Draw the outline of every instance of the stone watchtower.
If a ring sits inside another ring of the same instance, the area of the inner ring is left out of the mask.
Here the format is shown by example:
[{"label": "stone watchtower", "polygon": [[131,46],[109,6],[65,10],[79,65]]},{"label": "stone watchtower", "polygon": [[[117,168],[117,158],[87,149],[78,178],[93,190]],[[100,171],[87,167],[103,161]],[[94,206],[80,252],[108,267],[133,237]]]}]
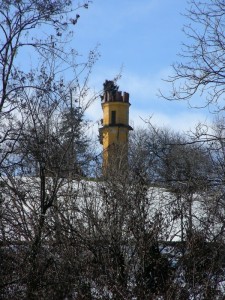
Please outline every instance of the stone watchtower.
[{"label": "stone watchtower", "polygon": [[103,146],[103,167],[108,167],[111,163],[114,165],[119,163],[124,165],[127,161],[128,147],[127,148],[128,140],[128,133],[132,128],[129,124],[129,94],[125,92],[118,91],[118,86],[115,85],[113,81],[106,80],[104,84],[104,93],[101,97],[101,101],[103,112],[102,127],[99,129],[100,141]]}]

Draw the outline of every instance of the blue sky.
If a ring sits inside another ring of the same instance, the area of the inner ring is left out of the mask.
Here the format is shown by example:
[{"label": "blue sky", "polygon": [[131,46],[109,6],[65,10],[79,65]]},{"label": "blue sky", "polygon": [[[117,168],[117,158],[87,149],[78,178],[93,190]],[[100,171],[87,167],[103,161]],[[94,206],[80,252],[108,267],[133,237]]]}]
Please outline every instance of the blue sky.
[{"label": "blue sky", "polygon": [[[98,48],[101,56],[94,67],[90,82],[91,87],[96,90],[100,90],[105,79],[113,79],[122,70],[122,76],[118,83],[122,91],[129,92],[131,105],[130,110],[130,122],[132,126],[136,127],[145,125],[142,119],[149,119],[151,116],[152,123],[159,126],[165,126],[177,130],[188,130],[193,128],[199,122],[204,122],[209,118],[206,110],[194,109],[189,109],[187,102],[171,102],[161,99],[157,96],[159,88],[165,91],[171,87],[161,79],[167,77],[172,71],[171,64],[180,59],[177,55],[181,48],[182,44],[185,40],[185,36],[182,30],[183,23],[187,23],[186,18],[182,15],[187,7],[187,0],[93,0],[93,2],[88,10],[81,10],[79,13],[81,16],[77,25],[76,32],[74,36],[73,45],[79,52],[85,56],[89,50],[99,44]],[[94,121],[101,119],[102,115],[100,99],[92,105],[88,111],[88,117]]]}]

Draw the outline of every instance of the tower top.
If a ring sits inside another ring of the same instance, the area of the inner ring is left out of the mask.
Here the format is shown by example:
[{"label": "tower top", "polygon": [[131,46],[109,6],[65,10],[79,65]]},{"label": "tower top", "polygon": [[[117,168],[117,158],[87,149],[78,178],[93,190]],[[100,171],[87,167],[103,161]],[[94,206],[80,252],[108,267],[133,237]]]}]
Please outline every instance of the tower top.
[{"label": "tower top", "polygon": [[129,103],[129,94],[125,92],[123,93],[120,91],[118,91],[119,86],[115,85],[114,81],[106,80],[104,84],[103,83],[103,87],[104,93],[102,97],[101,95],[101,99],[102,103],[111,102],[122,102],[130,104]]}]

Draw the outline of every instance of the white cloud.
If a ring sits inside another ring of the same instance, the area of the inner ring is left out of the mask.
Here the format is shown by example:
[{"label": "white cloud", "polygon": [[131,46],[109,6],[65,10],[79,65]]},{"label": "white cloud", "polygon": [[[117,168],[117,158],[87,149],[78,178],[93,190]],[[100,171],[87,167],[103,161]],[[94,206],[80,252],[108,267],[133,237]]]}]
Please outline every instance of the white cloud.
[{"label": "white cloud", "polygon": [[171,89],[171,85],[165,81],[172,73],[172,67],[166,67],[155,73],[142,74],[141,76],[125,70],[119,83],[129,92],[132,98],[137,98],[139,103],[141,104],[147,101],[149,102],[149,99],[159,99],[159,90],[163,91],[163,93],[168,94],[169,90]]},{"label": "white cloud", "polygon": [[148,126],[146,122],[150,121],[152,125],[159,127],[166,127],[171,129],[175,131],[184,132],[186,132],[190,130],[194,130],[194,128],[200,123],[206,124],[208,121],[206,117],[205,114],[201,114],[200,112],[192,113],[187,113],[187,112],[179,114],[175,116],[170,114],[167,114],[162,112],[158,112],[150,114],[147,112],[140,110],[131,110],[130,113],[130,122],[131,126],[135,128]]}]

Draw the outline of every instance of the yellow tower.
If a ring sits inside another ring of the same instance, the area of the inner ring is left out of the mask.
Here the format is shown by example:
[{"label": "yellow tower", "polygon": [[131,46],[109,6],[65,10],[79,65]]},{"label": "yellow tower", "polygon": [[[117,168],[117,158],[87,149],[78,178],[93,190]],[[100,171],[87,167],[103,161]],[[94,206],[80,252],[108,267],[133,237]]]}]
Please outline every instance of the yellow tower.
[{"label": "yellow tower", "polygon": [[123,163],[123,165],[127,162],[128,140],[128,136],[129,130],[132,130],[132,128],[129,124],[129,94],[125,92],[118,91],[118,86],[115,85],[113,81],[106,80],[104,84],[104,93],[101,97],[101,102],[103,111],[102,128],[99,129],[100,141],[103,146],[103,168],[107,167],[111,164],[115,164],[117,162]]}]

